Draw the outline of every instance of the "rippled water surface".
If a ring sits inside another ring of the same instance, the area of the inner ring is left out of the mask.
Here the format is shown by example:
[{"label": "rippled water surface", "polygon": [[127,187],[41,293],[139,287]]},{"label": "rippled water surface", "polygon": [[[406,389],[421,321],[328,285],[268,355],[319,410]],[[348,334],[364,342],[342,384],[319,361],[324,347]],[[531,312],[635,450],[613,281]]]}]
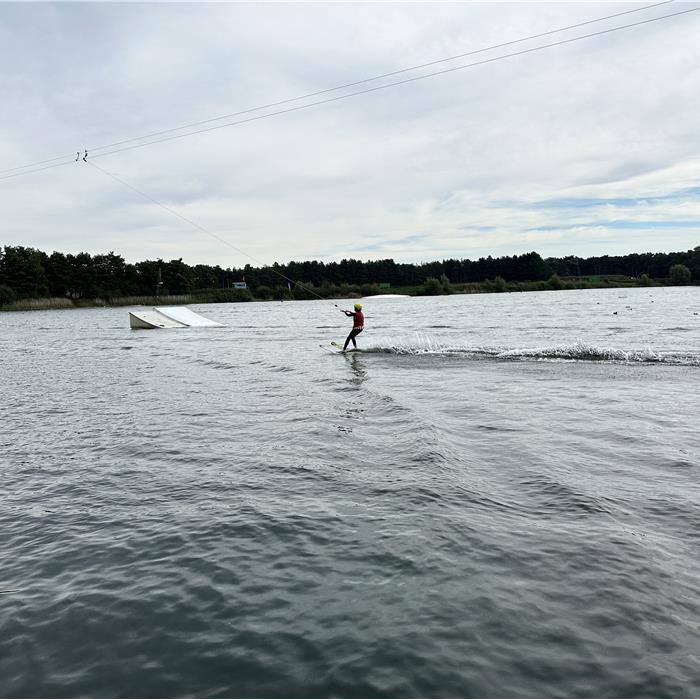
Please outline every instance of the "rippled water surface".
[{"label": "rippled water surface", "polygon": [[466,696],[696,696],[700,694],[700,399],[700,288],[598,290],[404,299],[365,299],[366,330],[359,338],[362,354],[333,355],[328,341],[342,341],[350,324],[331,303],[322,301],[194,306],[194,310],[227,325],[223,328],[131,331],[126,308],[0,314],[0,692],[5,696]]}]

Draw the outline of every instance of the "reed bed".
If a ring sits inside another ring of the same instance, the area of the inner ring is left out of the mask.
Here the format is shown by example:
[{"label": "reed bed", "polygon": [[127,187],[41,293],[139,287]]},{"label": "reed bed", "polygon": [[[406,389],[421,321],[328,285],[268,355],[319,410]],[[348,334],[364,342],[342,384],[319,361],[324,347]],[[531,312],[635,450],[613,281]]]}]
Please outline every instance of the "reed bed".
[{"label": "reed bed", "polygon": [[203,300],[194,295],[166,295],[164,296],[132,296],[108,298],[74,299],[60,297],[37,299],[22,299],[13,301],[4,305],[0,305],[0,311],[19,311],[65,309],[92,307],[110,307],[144,305],[150,306],[183,305],[199,302]]},{"label": "reed bed", "polygon": [[116,297],[108,300],[107,305],[114,306],[146,305],[151,306],[180,305],[185,304],[196,303],[197,299],[194,295],[165,295],[163,296],[134,296]]},{"label": "reed bed", "polygon": [[1,311],[25,311],[34,310],[55,309],[74,308],[72,300],[58,297],[59,298],[31,299],[26,299],[16,300],[0,307]]}]

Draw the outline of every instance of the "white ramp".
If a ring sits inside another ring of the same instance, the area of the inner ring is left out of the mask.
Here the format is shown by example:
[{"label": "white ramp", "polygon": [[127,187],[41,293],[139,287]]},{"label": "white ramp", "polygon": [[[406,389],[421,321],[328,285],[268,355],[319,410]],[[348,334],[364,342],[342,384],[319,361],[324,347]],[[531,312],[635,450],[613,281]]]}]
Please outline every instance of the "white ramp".
[{"label": "white ramp", "polygon": [[222,327],[223,324],[208,319],[196,313],[185,307],[170,306],[166,307],[153,307],[155,311],[183,325],[193,327]]},{"label": "white ramp", "polygon": [[376,295],[362,296],[363,299],[381,299],[409,298],[410,295],[398,294],[380,294]]},{"label": "white ramp", "polygon": [[145,311],[129,312],[130,327],[133,329],[173,328],[180,327],[185,327],[184,323],[179,322],[164,315],[155,310],[151,311]]}]

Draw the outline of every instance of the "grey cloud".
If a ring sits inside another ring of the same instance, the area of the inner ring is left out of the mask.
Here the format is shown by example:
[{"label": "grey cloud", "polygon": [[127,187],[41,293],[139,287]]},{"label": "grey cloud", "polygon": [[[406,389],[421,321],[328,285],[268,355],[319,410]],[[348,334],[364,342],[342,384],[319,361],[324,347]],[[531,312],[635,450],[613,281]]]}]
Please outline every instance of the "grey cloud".
[{"label": "grey cloud", "polygon": [[[403,260],[513,253],[532,249],[532,229],[554,228],[569,215],[567,208],[530,207],[528,203],[582,197],[617,197],[632,201],[689,187],[700,141],[695,124],[700,108],[700,75],[687,67],[698,65],[700,13],[632,30],[252,123],[176,140],[95,160],[100,166],[215,232],[225,231],[235,245],[267,261],[306,257],[319,249],[340,260],[354,250]],[[2,4],[0,8],[0,169],[244,109],[629,8],[626,4],[236,4]],[[247,259],[198,232],[98,172],[69,166],[0,182],[0,242],[52,249],[124,252],[130,260],[160,255],[183,257],[189,262],[249,263]],[[680,234],[610,230],[607,237],[591,234],[537,240],[539,252],[592,254],[644,243],[668,251],[687,242]],[[679,218],[671,201],[656,210],[661,221]],[[605,226],[604,213],[590,225]],[[426,239],[412,238],[414,231],[425,232]]]}]

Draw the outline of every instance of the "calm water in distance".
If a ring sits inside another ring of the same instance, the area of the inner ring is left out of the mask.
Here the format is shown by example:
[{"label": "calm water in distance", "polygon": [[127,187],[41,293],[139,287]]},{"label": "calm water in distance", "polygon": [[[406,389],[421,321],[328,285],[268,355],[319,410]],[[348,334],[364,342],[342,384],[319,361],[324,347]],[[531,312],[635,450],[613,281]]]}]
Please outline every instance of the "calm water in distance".
[{"label": "calm water in distance", "polygon": [[343,341],[351,323],[328,301],[191,306],[227,327],[131,331],[126,308],[0,313],[0,695],[18,697],[242,696],[291,697],[699,696],[700,692],[700,287],[597,290],[365,300],[366,330],[358,339],[364,353],[334,356],[328,342]]}]

